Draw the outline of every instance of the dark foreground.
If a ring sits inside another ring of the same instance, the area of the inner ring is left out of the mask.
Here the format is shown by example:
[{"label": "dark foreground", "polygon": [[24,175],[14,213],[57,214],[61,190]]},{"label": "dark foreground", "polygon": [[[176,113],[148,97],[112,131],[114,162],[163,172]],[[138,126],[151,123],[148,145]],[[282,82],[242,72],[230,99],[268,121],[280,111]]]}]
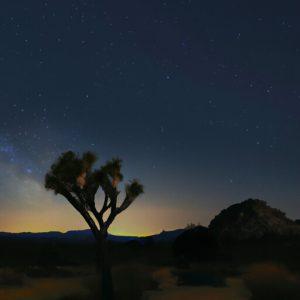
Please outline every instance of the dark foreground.
[{"label": "dark foreground", "polygon": [[[300,274],[299,241],[293,241],[247,243],[240,245],[226,245],[219,257],[207,259],[200,256],[196,259],[190,260],[186,258],[174,256],[171,243],[155,243],[143,245],[133,242],[125,244],[111,244],[111,254],[113,265],[113,274],[116,290],[116,299],[121,300],[149,299],[154,300],[197,299],[264,300],[268,299],[277,300],[293,300],[300,299]],[[94,264],[94,247],[93,243],[73,242],[58,242],[54,240],[41,241],[1,239],[0,244],[0,300],[21,300],[25,299],[36,300],[80,300],[97,299],[97,279]]]}]

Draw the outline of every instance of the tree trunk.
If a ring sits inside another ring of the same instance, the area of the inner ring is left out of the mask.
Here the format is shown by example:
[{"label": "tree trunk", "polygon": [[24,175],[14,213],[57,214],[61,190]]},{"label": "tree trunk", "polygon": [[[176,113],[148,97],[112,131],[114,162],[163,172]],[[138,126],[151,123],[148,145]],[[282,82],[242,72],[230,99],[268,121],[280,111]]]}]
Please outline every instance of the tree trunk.
[{"label": "tree trunk", "polygon": [[102,236],[97,239],[97,266],[99,274],[99,287],[100,299],[103,300],[114,300],[114,292],[113,281],[111,271],[111,267],[109,259],[108,250],[108,245],[107,240],[105,236]]}]

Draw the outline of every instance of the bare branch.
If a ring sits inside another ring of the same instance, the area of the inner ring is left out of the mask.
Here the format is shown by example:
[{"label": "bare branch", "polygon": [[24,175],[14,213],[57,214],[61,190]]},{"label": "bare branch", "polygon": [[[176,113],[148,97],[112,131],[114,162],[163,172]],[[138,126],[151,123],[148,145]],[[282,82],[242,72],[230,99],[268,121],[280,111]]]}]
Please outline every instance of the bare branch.
[{"label": "bare branch", "polygon": [[114,188],[114,192],[110,198],[110,212],[109,216],[105,222],[104,224],[106,228],[108,228],[114,220],[117,214],[117,199],[119,192],[115,189]]},{"label": "bare branch", "polygon": [[99,213],[103,220],[103,216],[106,211],[107,211],[110,206],[109,202],[108,204],[109,198],[108,194],[105,194],[105,198],[102,208]]},{"label": "bare branch", "polygon": [[99,234],[99,231],[95,223],[84,206],[73,197],[70,192],[69,192],[65,189],[62,188],[58,193],[65,197],[76,210],[80,213],[87,223],[92,231],[95,237],[97,238]]},{"label": "bare branch", "polygon": [[125,197],[125,198],[121,205],[119,205],[121,206],[117,208],[117,213],[119,214],[123,211],[125,210],[133,203],[134,199],[127,197]]}]

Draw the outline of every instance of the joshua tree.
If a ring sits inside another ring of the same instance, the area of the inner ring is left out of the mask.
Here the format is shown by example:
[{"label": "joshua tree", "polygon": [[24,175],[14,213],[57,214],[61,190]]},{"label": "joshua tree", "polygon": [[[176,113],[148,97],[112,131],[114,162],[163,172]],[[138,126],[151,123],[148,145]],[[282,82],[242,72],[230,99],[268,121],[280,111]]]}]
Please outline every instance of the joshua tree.
[{"label": "joshua tree", "polygon": [[[66,198],[70,203],[81,215],[89,226],[95,238],[97,245],[97,261],[101,277],[100,284],[102,299],[109,299],[110,300],[114,298],[113,284],[108,256],[107,245],[107,239],[108,229],[118,214],[119,214],[129,207],[138,196],[143,193],[143,187],[137,180],[133,180],[125,185],[125,197],[119,204],[118,199],[119,194],[118,185],[123,179],[121,171],[122,161],[117,158],[112,159],[98,169],[94,169],[93,167],[97,159],[96,155],[90,152],[84,153],[81,157],[71,151],[62,154],[51,167],[50,171],[45,175],[45,187]],[[95,201],[95,195],[100,187],[104,193],[104,198],[101,209],[97,209]]]}]

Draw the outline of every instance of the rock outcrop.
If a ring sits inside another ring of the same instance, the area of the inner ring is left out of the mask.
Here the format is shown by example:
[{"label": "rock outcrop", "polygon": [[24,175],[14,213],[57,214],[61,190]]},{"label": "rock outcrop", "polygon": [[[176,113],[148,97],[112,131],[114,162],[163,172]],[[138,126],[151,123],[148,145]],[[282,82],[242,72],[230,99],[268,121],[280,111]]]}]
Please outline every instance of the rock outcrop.
[{"label": "rock outcrop", "polygon": [[266,237],[283,237],[300,236],[300,226],[295,222],[286,217],[286,215],[278,209],[268,206],[266,202],[256,199],[250,199],[233,205],[221,211],[211,222],[208,229],[220,240],[225,239],[229,239],[239,241],[253,239],[260,239]]}]

